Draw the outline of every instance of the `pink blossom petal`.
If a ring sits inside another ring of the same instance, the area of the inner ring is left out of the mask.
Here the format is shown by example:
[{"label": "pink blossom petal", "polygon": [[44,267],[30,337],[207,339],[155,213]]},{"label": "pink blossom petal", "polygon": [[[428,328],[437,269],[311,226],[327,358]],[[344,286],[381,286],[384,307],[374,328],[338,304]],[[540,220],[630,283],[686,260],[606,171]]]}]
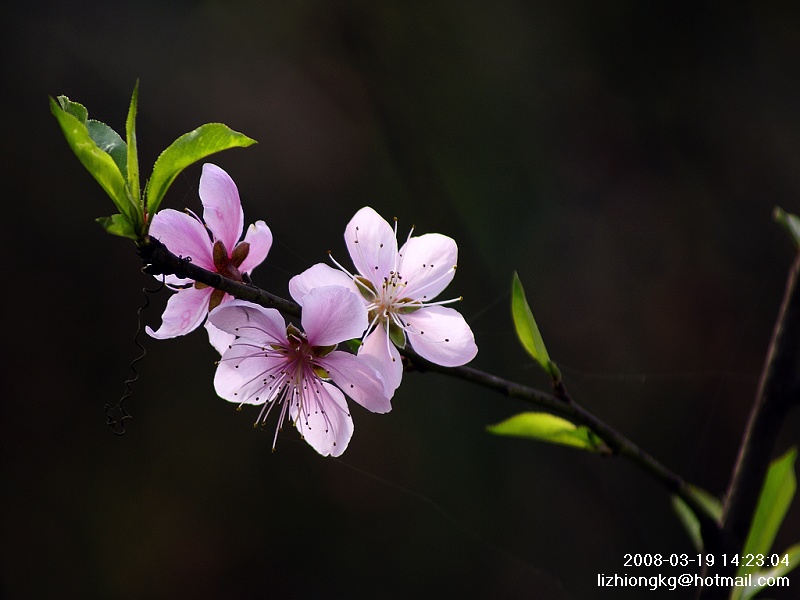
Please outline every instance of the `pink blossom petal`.
[{"label": "pink blossom petal", "polygon": [[180,278],[174,275],[154,275],[160,282],[163,278],[165,284],[173,286],[185,286],[189,284],[193,284],[195,280],[184,278]]},{"label": "pink blossom petal", "polygon": [[216,239],[222,241],[230,255],[240,238],[244,223],[244,217],[237,187],[228,174],[218,166],[207,162],[203,167],[199,185],[199,193],[204,209],[203,219],[213,233]]},{"label": "pink blossom petal", "polygon": [[328,265],[322,263],[318,263],[307,269],[303,272],[291,278],[289,285],[289,291],[291,296],[298,304],[303,305],[303,298],[313,289],[326,286],[336,285],[348,288],[354,293],[359,294],[358,290],[352,279],[343,272]]},{"label": "pink blossom petal", "polygon": [[187,214],[171,209],[164,209],[155,214],[150,226],[149,235],[159,240],[174,254],[180,257],[190,257],[193,263],[205,269],[215,271],[212,253],[212,245],[207,230],[198,220]]},{"label": "pink blossom petal", "polygon": [[390,398],[386,395],[384,383],[381,377],[368,361],[346,352],[335,351],[317,361],[329,374],[331,379],[351,398],[366,409],[376,413],[388,413],[392,408]]},{"label": "pink blossom petal", "polygon": [[263,404],[274,399],[280,392],[279,386],[275,386],[268,374],[280,371],[285,366],[286,362],[282,357],[265,356],[258,348],[246,343],[234,345],[223,353],[217,368],[214,379],[215,392],[223,399],[240,404]]},{"label": "pink blossom petal", "polygon": [[308,387],[315,390],[303,398],[301,411],[297,402],[293,400],[290,410],[290,415],[302,437],[320,454],[324,456],[340,456],[346,449],[353,432],[353,424],[342,392],[331,384],[319,381]]},{"label": "pink blossom petal", "polygon": [[216,327],[226,332],[254,342],[259,345],[269,345],[275,343],[283,345],[287,343],[286,326],[284,319],[277,310],[266,308],[238,299],[234,299],[220,305],[209,314],[209,321]]},{"label": "pink blossom petal", "polygon": [[206,316],[212,288],[198,289],[192,287],[180,290],[170,297],[162,317],[162,323],[158,330],[154,331],[148,326],[145,331],[152,337],[159,339],[167,339],[187,334],[198,327]]},{"label": "pink blossom petal", "polygon": [[410,238],[400,251],[402,258],[401,274],[407,286],[403,296],[424,302],[434,298],[446,288],[453,279],[458,256],[457,245],[452,238],[439,234],[427,234]]},{"label": "pink blossom petal", "polygon": [[461,314],[453,309],[441,306],[429,306],[404,316],[410,326],[407,330],[408,339],[415,351],[432,362],[444,366],[459,366],[465,364],[474,358],[477,353],[477,347],[475,343],[473,333]]},{"label": "pink blossom petal", "polygon": [[205,328],[208,334],[210,344],[221,354],[222,354],[230,347],[231,343],[235,340],[236,336],[223,331],[213,325],[208,320],[205,324]]},{"label": "pink blossom petal", "polygon": [[389,341],[387,330],[380,325],[366,337],[359,349],[358,356],[368,361],[370,365],[378,371],[384,383],[387,396],[391,398],[401,382],[403,373],[402,361],[399,353],[395,346]]},{"label": "pink blossom petal", "polygon": [[358,211],[345,228],[345,241],[354,265],[359,273],[368,279],[379,289],[384,277],[388,276],[390,272],[395,269],[397,260],[397,241],[393,228],[373,208],[365,207]]},{"label": "pink blossom petal", "polygon": [[239,268],[240,272],[250,274],[255,267],[261,264],[266,257],[271,247],[273,241],[273,237],[271,231],[264,221],[258,221],[249,226],[243,241],[250,244],[249,253]]},{"label": "pink blossom petal", "polygon": [[313,346],[325,346],[334,345],[343,341],[360,337],[368,325],[366,308],[362,299],[349,289],[339,286],[324,286],[310,291],[303,299],[304,304],[301,320],[309,344]]},{"label": "pink blossom petal", "polygon": [[[212,324],[211,324],[210,320],[207,320],[204,326],[208,335],[210,344],[222,355],[236,338],[236,336],[223,331]],[[233,300],[233,296],[228,294],[224,294],[221,301],[220,306]]]}]

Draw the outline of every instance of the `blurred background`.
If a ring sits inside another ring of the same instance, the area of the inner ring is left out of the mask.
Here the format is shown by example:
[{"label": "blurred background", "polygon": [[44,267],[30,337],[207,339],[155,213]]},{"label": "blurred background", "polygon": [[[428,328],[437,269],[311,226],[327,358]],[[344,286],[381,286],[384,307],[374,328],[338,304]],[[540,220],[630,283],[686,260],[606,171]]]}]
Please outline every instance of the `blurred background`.
[{"label": "blurred background", "polygon": [[[134,416],[122,438],[106,427],[103,406],[120,398],[138,350],[133,341],[144,286],[151,286],[129,241],[106,235],[93,219],[113,213],[112,204],[70,151],[48,108],[48,97],[63,94],[89,107],[90,115],[121,131],[134,82],[140,80],[138,139],[143,177],[169,142],[205,122],[220,121],[260,142],[212,157],[238,183],[247,223],[264,218],[277,240],[253,280],[284,297],[290,277],[327,256],[349,263],[341,234],[350,218],[362,205],[399,220],[399,234],[441,232],[458,240],[459,272],[444,296],[465,296],[461,308],[481,348],[473,366],[546,390],[548,382],[515,342],[508,308],[512,272],[518,270],[538,323],[575,399],[691,481],[721,495],[730,475],[794,252],[786,235],[770,218],[774,205],[800,213],[800,14],[795,3],[724,4],[619,1],[605,2],[257,2],[248,0],[14,3],[2,23],[4,201],[1,231],[5,345],[2,383],[2,593],[3,598],[425,598],[442,596],[565,599],[690,597],[690,593],[596,588],[597,574],[680,575],[681,569],[625,569],[623,554],[693,552],[660,486],[627,462],[528,441],[491,437],[483,428],[527,408],[521,403],[437,374],[408,373],[388,415],[374,415],[353,404],[354,436],[341,460],[320,457],[286,426],[272,454],[272,428],[253,430],[257,409],[240,410],[215,396],[212,384],[216,355],[202,331],[174,341],[141,338],[148,352],[127,408]],[[197,164],[176,180],[163,207],[199,209]],[[800,539],[800,507],[796,500],[775,545],[779,552]],[[776,446],[780,453],[799,441],[800,416],[793,412]],[[161,292],[142,316],[155,328],[169,293]],[[770,597],[797,598],[800,581],[795,573],[791,587]]]}]

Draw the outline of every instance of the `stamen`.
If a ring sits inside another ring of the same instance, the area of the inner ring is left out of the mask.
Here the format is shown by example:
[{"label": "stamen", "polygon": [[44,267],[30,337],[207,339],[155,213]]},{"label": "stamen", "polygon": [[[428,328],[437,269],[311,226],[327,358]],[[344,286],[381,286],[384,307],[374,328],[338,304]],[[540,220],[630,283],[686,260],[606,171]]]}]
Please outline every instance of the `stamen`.
[{"label": "stamen", "polygon": [[354,277],[353,280],[357,287],[361,289],[363,296],[363,292],[368,292],[371,296],[375,297],[375,291],[365,283],[362,281],[363,277],[359,278],[360,277]]},{"label": "stamen", "polygon": [[[363,336],[362,337],[362,341],[375,329],[377,324],[382,318],[379,312],[372,320],[368,326]],[[370,312],[370,307],[368,307],[368,312]],[[375,307],[371,305],[372,308],[377,308]]]},{"label": "stamen", "polygon": [[203,221],[195,212],[188,208],[185,208],[184,211],[185,212],[191,216],[199,222],[205,226],[205,224]]},{"label": "stamen", "polygon": [[391,311],[390,316],[390,317],[393,323],[394,323],[401,329],[405,331],[408,327],[408,325],[401,320],[399,316],[395,313]]},{"label": "stamen", "polygon": [[278,419],[278,424],[277,424],[273,440],[273,444],[272,448],[274,452],[276,446],[278,434],[282,429],[282,423],[286,420],[288,408],[289,403],[284,399]]},{"label": "stamen", "polygon": [[[401,258],[398,251],[394,258],[393,265],[393,272],[398,272],[399,268],[398,262]],[[398,221],[397,217],[394,217],[394,228],[393,226],[395,240],[397,238],[398,226]]]},{"label": "stamen", "polygon": [[423,304],[424,307],[436,306],[450,304],[458,302],[463,301],[463,296],[459,296],[459,297],[446,300],[439,301],[426,303]]},{"label": "stamen", "polygon": [[396,360],[394,356],[393,356],[391,352],[391,348],[392,344],[391,337],[389,334],[388,327],[388,323],[387,325],[386,344],[386,348],[387,354],[391,357],[392,361],[392,362],[396,362]]},{"label": "stamen", "polygon": [[334,264],[342,271],[346,274],[352,279],[355,280],[356,277],[351,273],[343,266],[333,257],[331,252],[329,251],[328,253],[329,257]]}]

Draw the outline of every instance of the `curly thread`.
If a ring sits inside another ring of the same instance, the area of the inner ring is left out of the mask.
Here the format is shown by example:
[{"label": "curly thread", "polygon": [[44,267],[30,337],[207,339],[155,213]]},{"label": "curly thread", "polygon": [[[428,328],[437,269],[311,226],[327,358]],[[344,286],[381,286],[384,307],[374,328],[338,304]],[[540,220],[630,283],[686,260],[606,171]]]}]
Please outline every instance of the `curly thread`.
[{"label": "curly thread", "polygon": [[154,294],[160,291],[165,285],[165,278],[163,277],[156,288],[152,289],[144,287],[142,291],[144,298],[144,303],[137,311],[137,326],[133,341],[140,350],[140,355],[133,359],[130,364],[132,375],[124,383],[126,391],[115,405],[106,404],[104,408],[107,419],[107,424],[111,427],[114,434],[120,436],[125,434],[126,430],[125,421],[133,417],[125,408],[124,403],[133,393],[133,384],[138,381],[139,375],[135,365],[147,355],[146,349],[138,339],[142,328],[142,314],[150,305],[149,294]]}]

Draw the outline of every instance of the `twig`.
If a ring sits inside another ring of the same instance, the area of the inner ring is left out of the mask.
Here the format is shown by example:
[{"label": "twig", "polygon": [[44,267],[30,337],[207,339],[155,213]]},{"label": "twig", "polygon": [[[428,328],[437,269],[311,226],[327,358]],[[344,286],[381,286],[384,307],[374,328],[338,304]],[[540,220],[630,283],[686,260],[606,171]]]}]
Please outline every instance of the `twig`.
[{"label": "twig", "polygon": [[800,354],[800,287],[797,282],[800,271],[800,255],[799,253],[789,274],[781,308],[775,325],[760,381],[755,404],[751,412],[727,495],[723,516],[723,527],[737,544],[743,544],[749,528],[761,488],[781,425],[792,405],[798,401],[797,377]]},{"label": "twig", "polygon": [[168,275],[173,274],[179,277],[192,279],[230,294],[235,297],[269,308],[274,308],[289,316],[300,317],[301,313],[301,307],[295,303],[272,294],[253,285],[239,282],[226,278],[219,274],[202,268],[194,264],[188,259],[177,256],[170,252],[165,245],[158,240],[148,236],[138,244],[138,252],[145,265],[144,272],[154,275]]},{"label": "twig", "polygon": [[[798,253],[788,275],[785,292],[769,346],[756,397],[743,437],[738,456],[729,485],[723,510],[720,546],[715,552],[734,554],[742,551],[753,518],[760,493],[781,427],[792,405],[800,402],[800,389],[798,385],[798,374],[800,370],[800,286],[797,281],[800,276],[800,253]],[[710,587],[704,589],[699,596],[705,599],[722,598],[727,596]],[[720,571],[720,575],[731,576],[736,568],[730,565],[727,571]]]},{"label": "twig", "polygon": [[472,382],[510,397],[525,401],[566,417],[579,424],[586,426],[601,438],[615,455],[624,456],[657,480],[672,493],[677,495],[690,506],[700,520],[704,535],[714,536],[718,533],[719,525],[697,500],[688,483],[626,437],[575,402],[562,386],[558,396],[504,379],[468,366],[454,367],[446,367],[430,362],[407,349],[401,351],[419,371],[432,371]]},{"label": "twig", "polygon": [[[576,403],[561,387],[555,395],[504,379],[468,366],[454,367],[444,367],[428,361],[409,349],[401,351],[417,370],[436,372],[472,382],[510,397],[516,398],[561,414],[589,428],[603,440],[613,453],[627,458],[657,480],[672,493],[677,495],[692,508],[700,520],[704,531],[714,534],[719,526],[696,499],[687,482],[614,429]],[[161,243],[153,238],[146,238],[139,246],[139,253],[146,265],[144,271],[153,274],[173,274],[179,277],[192,279],[221,290],[234,296],[268,308],[274,308],[289,316],[300,317],[302,308],[294,302],[281,298],[252,285],[240,283],[209,271],[173,254]]]}]

